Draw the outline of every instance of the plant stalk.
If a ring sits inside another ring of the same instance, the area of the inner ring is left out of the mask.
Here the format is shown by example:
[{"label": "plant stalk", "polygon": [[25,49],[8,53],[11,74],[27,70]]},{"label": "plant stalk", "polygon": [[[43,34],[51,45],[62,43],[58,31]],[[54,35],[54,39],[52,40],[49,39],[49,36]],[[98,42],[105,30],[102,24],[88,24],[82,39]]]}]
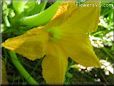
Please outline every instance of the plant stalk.
[{"label": "plant stalk", "polygon": [[38,83],[26,70],[19,61],[15,53],[16,52],[10,51],[9,52],[12,62],[19,72],[25,79],[29,84],[34,85],[38,85]]}]

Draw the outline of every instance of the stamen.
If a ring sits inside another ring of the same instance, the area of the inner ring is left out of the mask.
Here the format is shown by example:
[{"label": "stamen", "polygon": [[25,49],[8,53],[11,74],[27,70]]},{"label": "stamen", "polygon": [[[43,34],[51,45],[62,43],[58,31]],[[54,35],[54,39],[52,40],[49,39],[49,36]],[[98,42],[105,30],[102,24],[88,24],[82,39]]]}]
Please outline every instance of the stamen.
[{"label": "stamen", "polygon": [[48,33],[49,33],[50,40],[55,41],[59,40],[60,38],[61,40],[61,34],[62,34],[60,29],[57,27],[53,27],[55,28],[48,29]]}]

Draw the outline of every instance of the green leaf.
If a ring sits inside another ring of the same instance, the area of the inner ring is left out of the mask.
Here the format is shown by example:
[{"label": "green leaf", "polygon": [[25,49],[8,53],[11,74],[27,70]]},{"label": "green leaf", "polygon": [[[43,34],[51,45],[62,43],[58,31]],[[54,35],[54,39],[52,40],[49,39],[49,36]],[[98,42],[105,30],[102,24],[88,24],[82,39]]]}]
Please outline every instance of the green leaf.
[{"label": "green leaf", "polygon": [[25,10],[23,14],[26,16],[30,16],[36,14],[37,14],[44,10],[46,5],[48,1],[49,0],[45,0],[39,4],[36,0],[28,0],[28,1],[25,6]]},{"label": "green leaf", "polygon": [[23,0],[13,0],[12,5],[13,3],[13,7],[16,13],[19,14],[23,12],[24,10],[25,5],[25,1]]},{"label": "green leaf", "polygon": [[[45,24],[48,22],[49,22],[56,12],[58,8],[61,3],[60,0],[57,0],[54,4],[45,10],[39,13],[40,14],[35,14],[35,15],[22,18],[20,21],[21,24],[30,26],[34,27],[32,26],[37,26]],[[61,1],[62,1],[63,0],[61,0]]]}]

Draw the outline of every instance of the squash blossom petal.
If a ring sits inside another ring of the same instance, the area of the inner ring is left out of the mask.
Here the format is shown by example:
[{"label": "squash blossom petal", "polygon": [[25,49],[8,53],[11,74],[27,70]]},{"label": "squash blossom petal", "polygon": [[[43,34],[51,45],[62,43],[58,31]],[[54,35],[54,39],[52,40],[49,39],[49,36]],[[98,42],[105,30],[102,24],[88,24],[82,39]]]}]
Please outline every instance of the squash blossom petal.
[{"label": "squash blossom petal", "polygon": [[42,70],[43,76],[46,81],[46,83],[51,84],[62,84],[64,83],[65,73],[67,68],[68,62],[68,57],[72,58],[74,61],[87,67],[92,66],[96,67],[100,67],[99,59],[97,57],[94,52],[90,42],[89,39],[89,33],[95,31],[96,31],[98,22],[99,22],[99,14],[100,10],[99,5],[99,1],[97,2],[92,2],[88,1],[83,4],[84,5],[92,4],[91,5],[93,6],[78,6],[75,4],[75,0],[72,0],[72,2],[66,2],[62,3],[57,12],[50,22],[46,25],[41,27],[34,28],[30,30],[23,34],[23,35],[12,38],[10,38],[3,43],[2,42],[3,47],[8,48],[6,49],[12,50],[18,53],[31,60],[34,60],[39,59],[43,56],[46,55],[42,63]]}]

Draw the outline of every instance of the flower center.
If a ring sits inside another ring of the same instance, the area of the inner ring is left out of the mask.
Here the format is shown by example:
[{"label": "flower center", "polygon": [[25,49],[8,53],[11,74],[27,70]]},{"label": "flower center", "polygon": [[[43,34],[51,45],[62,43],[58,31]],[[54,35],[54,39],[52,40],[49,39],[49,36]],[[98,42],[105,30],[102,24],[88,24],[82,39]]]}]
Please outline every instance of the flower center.
[{"label": "flower center", "polygon": [[61,30],[59,28],[55,27],[54,28],[48,29],[49,35],[50,40],[55,41],[59,40],[60,38],[61,40]]}]

